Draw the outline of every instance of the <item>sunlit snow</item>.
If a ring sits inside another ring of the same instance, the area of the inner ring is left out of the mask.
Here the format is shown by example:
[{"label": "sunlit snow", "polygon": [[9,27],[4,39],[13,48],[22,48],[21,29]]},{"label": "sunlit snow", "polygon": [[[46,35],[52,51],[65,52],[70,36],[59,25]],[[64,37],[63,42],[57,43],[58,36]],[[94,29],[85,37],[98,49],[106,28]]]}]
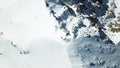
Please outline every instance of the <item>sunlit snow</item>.
[{"label": "sunlit snow", "polygon": [[[69,61],[65,48],[61,42],[59,38],[57,38],[57,36],[55,32],[54,23],[54,18],[51,17],[48,10],[46,8],[44,0],[5,0],[0,0],[0,68],[71,68],[70,65]],[[21,53],[22,49],[23,51],[24,49],[29,51],[29,54],[25,55]],[[12,46],[13,43],[14,47]],[[12,44],[11,43],[12,41]]]}]

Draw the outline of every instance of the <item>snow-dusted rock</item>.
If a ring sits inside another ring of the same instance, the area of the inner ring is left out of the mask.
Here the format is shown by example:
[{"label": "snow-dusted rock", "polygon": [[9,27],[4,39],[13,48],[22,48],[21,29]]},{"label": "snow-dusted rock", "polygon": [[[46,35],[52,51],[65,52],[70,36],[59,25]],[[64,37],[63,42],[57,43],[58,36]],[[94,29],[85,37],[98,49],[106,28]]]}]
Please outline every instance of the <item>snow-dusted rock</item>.
[{"label": "snow-dusted rock", "polygon": [[[119,17],[118,12],[119,14],[119,11],[115,9],[119,9],[119,6],[116,4],[117,0],[75,0],[77,1],[71,0],[53,0],[45,0],[46,5],[50,11],[50,12],[56,20],[57,21],[56,26],[57,31],[58,29],[58,33],[65,42],[71,42],[75,39],[80,37],[93,36],[97,36],[95,37],[103,41],[107,40],[112,43],[116,44],[119,43],[120,39],[119,32],[120,32],[118,28],[118,30],[117,33],[115,33],[108,28],[107,27],[108,23],[115,20],[115,19]],[[59,32],[60,31],[61,31],[65,34],[60,35]],[[117,36],[119,39],[115,39]],[[113,23],[115,23],[114,21]]]},{"label": "snow-dusted rock", "polygon": [[69,56],[72,64],[73,66],[73,68],[120,68],[120,62],[119,58],[120,54],[119,52],[120,46],[120,11],[119,0],[45,0],[46,5],[48,8],[50,12],[56,20],[57,21],[56,25],[56,29],[57,29],[59,35],[65,42],[70,43],[68,47],[67,46]]}]

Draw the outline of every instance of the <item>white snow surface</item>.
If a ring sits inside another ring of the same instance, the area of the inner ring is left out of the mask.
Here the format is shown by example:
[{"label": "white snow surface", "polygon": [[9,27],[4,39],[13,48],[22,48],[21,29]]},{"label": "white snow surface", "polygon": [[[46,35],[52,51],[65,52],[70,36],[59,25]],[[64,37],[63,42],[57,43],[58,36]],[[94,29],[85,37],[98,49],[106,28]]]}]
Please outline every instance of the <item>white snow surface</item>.
[{"label": "white snow surface", "polygon": [[[71,68],[71,67],[67,54],[66,49],[65,51],[66,46],[63,46],[63,45],[60,40],[56,35],[54,26],[55,26],[54,22],[54,18],[52,18],[49,14],[48,10],[46,8],[44,0],[0,0],[0,68]],[[26,54],[25,52],[30,52]]]},{"label": "white snow surface", "polygon": [[46,38],[33,40],[31,43],[29,43],[30,46],[26,49],[30,52],[27,54],[21,54],[19,53],[23,51],[18,48],[11,45],[11,41],[8,40],[2,37],[0,37],[0,68],[71,68],[71,65],[70,65],[67,53],[65,47],[63,46],[58,42],[57,41]]}]

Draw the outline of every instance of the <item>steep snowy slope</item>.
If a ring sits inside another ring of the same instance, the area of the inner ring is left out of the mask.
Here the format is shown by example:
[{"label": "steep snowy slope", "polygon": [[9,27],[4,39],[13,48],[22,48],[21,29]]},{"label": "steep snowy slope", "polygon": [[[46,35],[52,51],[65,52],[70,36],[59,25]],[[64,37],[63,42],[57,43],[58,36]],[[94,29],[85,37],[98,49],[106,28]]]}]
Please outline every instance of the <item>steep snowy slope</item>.
[{"label": "steep snowy slope", "polygon": [[46,5],[50,12],[56,20],[56,28],[58,32],[58,35],[67,43],[69,43],[67,48],[68,50],[68,52],[72,65],[73,68],[120,68],[120,59],[119,61],[120,53],[119,54],[120,46],[120,7],[119,3],[120,4],[119,0],[46,0]]},{"label": "steep snowy slope", "polygon": [[120,51],[119,53],[120,47],[120,43],[116,45],[108,44],[103,43],[105,42],[100,42],[96,41],[94,37],[92,38],[80,38],[76,40],[70,45],[69,45],[67,49],[68,49],[68,53],[72,64],[73,64],[73,68],[120,68],[120,61],[119,56],[120,58]]},{"label": "steep snowy slope", "polygon": [[[118,9],[119,9],[119,5],[118,5],[115,3],[119,0],[76,0],[78,1],[70,0],[46,0],[46,5],[50,11],[50,12],[57,21],[56,26],[57,31],[58,29],[58,34],[60,34],[61,38],[66,42],[70,42],[75,39],[81,37],[92,36],[96,36],[97,39],[107,42],[116,44],[119,43],[120,40],[118,38],[117,40],[115,39],[116,37],[120,38],[119,33],[120,33],[119,29],[120,27],[116,27],[117,33],[115,31],[115,33],[113,32],[114,28],[112,29],[107,27],[111,21],[117,21],[115,19],[119,17],[119,10],[115,10]],[[118,26],[119,25],[120,25],[118,21],[117,20]],[[112,22],[114,23],[116,22]]]}]

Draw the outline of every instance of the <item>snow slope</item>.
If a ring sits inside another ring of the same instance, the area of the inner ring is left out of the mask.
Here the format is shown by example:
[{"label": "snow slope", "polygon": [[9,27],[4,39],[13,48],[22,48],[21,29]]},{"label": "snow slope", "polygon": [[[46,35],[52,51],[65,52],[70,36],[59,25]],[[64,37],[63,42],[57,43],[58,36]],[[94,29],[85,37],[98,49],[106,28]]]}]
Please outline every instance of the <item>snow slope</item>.
[{"label": "snow slope", "polygon": [[120,61],[119,56],[120,58],[120,51],[119,53],[120,47],[120,43],[116,45],[108,44],[103,43],[105,42],[100,42],[96,41],[94,37],[93,38],[89,38],[85,37],[87,38],[81,37],[83,38],[80,38],[76,40],[70,45],[69,45],[67,49],[68,51],[69,56],[72,64],[73,68],[120,68]]},{"label": "snow slope", "polygon": [[26,50],[24,49],[19,48],[18,46],[14,44],[10,41],[4,38],[5,37],[0,37],[0,68],[71,68],[71,64],[70,64],[66,50],[66,48],[61,44],[55,40],[52,40],[48,38],[36,39],[32,41],[29,43],[29,47]]},{"label": "snow slope", "polygon": [[[54,22],[54,20],[49,14],[49,13],[45,7],[45,5],[44,0],[43,1],[35,0],[36,1],[30,0],[25,0],[25,1],[23,0],[19,1],[13,0],[13,2],[17,2],[11,5],[5,3],[5,4],[10,7],[8,7],[2,6],[3,10],[1,10],[0,17],[0,32],[3,32],[3,36],[7,39],[8,39],[14,42],[14,43],[24,47],[25,46],[26,46],[28,42],[32,40],[31,39],[39,38],[43,37],[47,37],[54,38],[56,39],[54,27],[55,26],[53,22]],[[1,3],[4,3],[4,1],[2,0]]]},{"label": "snow slope", "polygon": [[56,35],[54,26],[54,19],[50,16],[48,11],[47,10],[45,5],[44,0],[0,0],[0,68],[71,68],[71,66],[64,46],[60,42]]},{"label": "snow slope", "polygon": [[[111,42],[115,44],[119,43],[120,35],[119,37],[120,29],[117,27],[115,27],[115,29],[119,32],[115,33],[112,31],[110,30],[114,30],[114,28],[114,27],[111,28],[106,25],[109,25],[111,21],[115,21],[116,22],[111,22],[115,24],[117,21],[118,25],[120,25],[118,21],[117,20],[119,17],[119,11],[118,9],[120,8],[117,2],[117,4],[115,3],[119,0],[102,0],[104,1],[98,0],[85,0],[87,1],[79,0],[75,1],[71,0],[70,1],[66,0],[56,0],[58,1],[50,0],[46,0],[45,3],[46,3],[46,7],[48,7],[48,9],[53,16],[56,20],[56,28],[58,31],[59,36],[61,36],[61,39],[68,43],[72,42],[73,40],[78,38],[81,37],[91,36],[95,36],[99,39],[103,41]],[[118,37],[118,39],[115,38]]]},{"label": "snow slope", "polygon": [[64,42],[68,43],[68,48],[67,46],[69,56],[72,64],[72,68],[120,68],[120,59],[119,61],[120,53],[119,54],[120,46],[120,10],[120,4],[119,0],[45,0],[46,6],[50,12],[56,20],[56,27],[58,34]]}]

